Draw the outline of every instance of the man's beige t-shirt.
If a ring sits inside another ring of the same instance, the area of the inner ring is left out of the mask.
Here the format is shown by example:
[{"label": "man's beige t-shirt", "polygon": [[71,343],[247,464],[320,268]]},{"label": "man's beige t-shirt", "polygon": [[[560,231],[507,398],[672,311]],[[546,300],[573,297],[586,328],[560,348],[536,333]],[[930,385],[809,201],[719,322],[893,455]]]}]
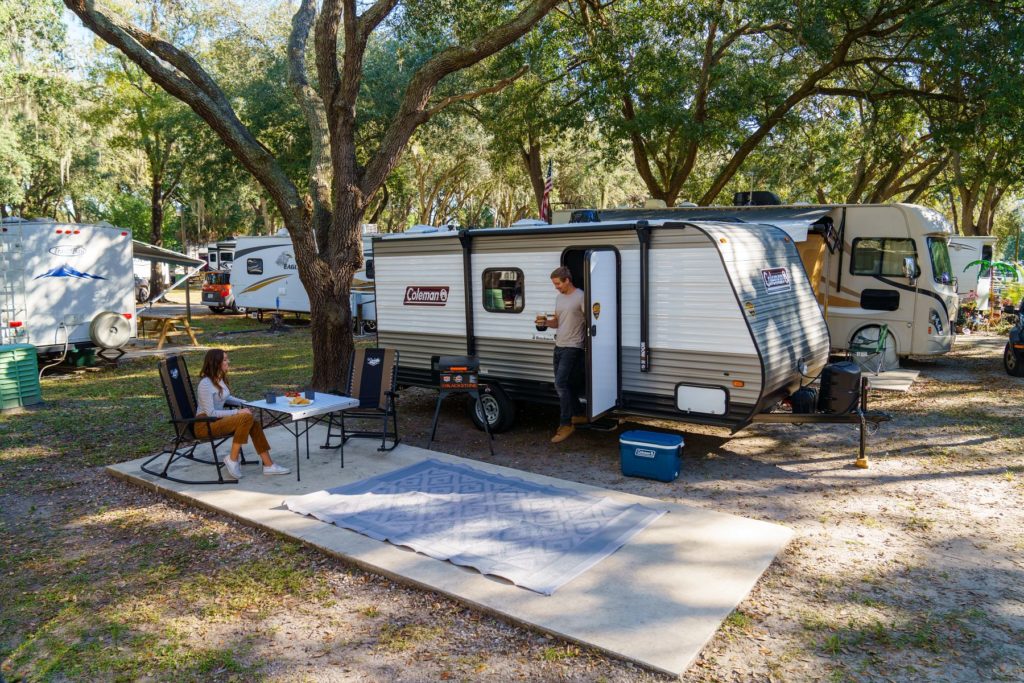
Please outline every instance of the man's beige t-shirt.
[{"label": "man's beige t-shirt", "polygon": [[556,294],[555,312],[558,317],[558,327],[556,328],[555,343],[556,347],[563,347],[584,348],[584,333],[586,321],[584,309],[585,301],[584,292],[577,287],[571,294]]}]

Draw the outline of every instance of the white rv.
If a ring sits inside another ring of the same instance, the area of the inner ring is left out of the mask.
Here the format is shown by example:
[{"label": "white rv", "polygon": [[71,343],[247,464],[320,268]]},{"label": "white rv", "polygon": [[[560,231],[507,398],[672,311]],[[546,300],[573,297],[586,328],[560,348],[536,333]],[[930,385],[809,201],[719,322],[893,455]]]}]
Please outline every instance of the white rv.
[{"label": "white rv", "polygon": [[8,219],[0,223],[0,344],[28,343],[36,346],[41,353],[71,347],[86,347],[95,345],[89,332],[96,322],[114,319],[115,325],[106,325],[105,331],[116,329],[104,338],[113,341],[134,337],[136,332],[132,237],[130,231],[108,225],[70,224],[44,220]]},{"label": "white rv", "polygon": [[814,284],[816,296],[828,323],[833,348],[840,351],[878,341],[883,324],[887,332],[883,351],[886,367],[896,367],[899,357],[939,355],[951,350],[955,334],[953,326],[959,304],[948,247],[953,227],[940,213],[925,207],[906,204],[879,205],[824,205],[703,207],[640,209],[584,210],[573,213],[580,220],[616,221],[646,218],[729,221],[770,225],[789,231],[798,244],[804,266]]},{"label": "white rv", "polygon": [[949,241],[949,252],[952,271],[957,281],[957,294],[962,298],[974,292],[977,298],[977,302],[979,310],[988,310],[992,283],[992,269],[983,269],[977,266],[967,266],[972,262],[980,260],[993,261],[993,249],[997,238],[993,236],[953,236]]},{"label": "white rv", "polygon": [[[288,235],[238,237],[234,255],[238,265],[232,268],[231,281],[237,306],[248,311],[275,311],[309,313],[310,309],[308,296],[300,280],[294,256],[294,247]],[[376,315],[372,283],[368,281],[364,270],[356,273],[352,283],[351,302],[353,319],[361,322],[363,331],[371,332],[376,329]],[[367,252],[364,247],[364,262],[371,263],[372,251]]]},{"label": "white rv", "polygon": [[[828,362],[829,333],[793,240],[779,229],[712,222],[621,221],[616,223],[551,225],[379,236],[373,243],[379,345],[400,350],[399,383],[436,387],[436,364],[440,356],[469,354],[479,356],[485,395],[481,402],[493,431],[508,429],[514,416],[514,400],[555,401],[552,364],[554,331],[535,328],[535,316],[552,310],[556,295],[549,273],[565,264],[585,294],[589,318],[586,341],[587,407],[591,419],[608,413],[651,416],[739,429],[814,379]],[[482,425],[479,409],[473,418]]]}]

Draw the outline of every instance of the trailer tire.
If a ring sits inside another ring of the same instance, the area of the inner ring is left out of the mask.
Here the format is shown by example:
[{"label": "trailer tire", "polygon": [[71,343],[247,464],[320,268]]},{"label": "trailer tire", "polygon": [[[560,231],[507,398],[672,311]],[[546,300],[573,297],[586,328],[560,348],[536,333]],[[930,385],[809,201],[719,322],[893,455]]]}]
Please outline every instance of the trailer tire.
[{"label": "trailer tire", "polygon": [[1004,352],[1004,366],[1007,373],[1012,376],[1016,377],[1020,377],[1024,376],[1024,364],[1021,363],[1010,343],[1007,343]]},{"label": "trailer tire", "polygon": [[367,332],[371,333],[376,332],[377,328],[376,320],[363,320],[363,329]]},{"label": "trailer tire", "polygon": [[470,399],[467,403],[467,411],[476,428],[484,431],[483,414],[486,413],[491,433],[495,434],[504,432],[511,428],[515,419],[515,404],[498,384],[481,384],[479,388],[480,402]]},{"label": "trailer tire", "polygon": [[225,310],[225,307],[221,306],[209,306],[210,310],[215,314],[223,314]]},{"label": "trailer tire", "polygon": [[90,323],[89,334],[90,340],[98,347],[105,349],[116,349],[125,345],[131,339],[131,325],[125,317],[115,312],[105,311],[96,315]]}]

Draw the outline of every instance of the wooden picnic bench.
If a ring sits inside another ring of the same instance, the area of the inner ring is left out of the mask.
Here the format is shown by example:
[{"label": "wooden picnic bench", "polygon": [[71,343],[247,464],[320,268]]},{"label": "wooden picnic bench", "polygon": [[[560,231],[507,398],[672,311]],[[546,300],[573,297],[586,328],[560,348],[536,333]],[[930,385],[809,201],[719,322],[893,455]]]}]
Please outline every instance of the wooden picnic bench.
[{"label": "wooden picnic bench", "polygon": [[183,316],[165,316],[150,314],[140,314],[137,321],[139,337],[145,339],[149,335],[157,340],[156,349],[160,350],[168,339],[176,336],[187,335],[193,346],[200,346],[194,332],[202,332],[191,326],[187,318]]}]

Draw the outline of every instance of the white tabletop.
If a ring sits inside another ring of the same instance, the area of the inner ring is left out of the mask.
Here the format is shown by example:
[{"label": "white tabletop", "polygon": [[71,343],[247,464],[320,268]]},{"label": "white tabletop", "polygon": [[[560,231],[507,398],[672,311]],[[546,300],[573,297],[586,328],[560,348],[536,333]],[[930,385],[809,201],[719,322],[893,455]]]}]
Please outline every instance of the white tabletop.
[{"label": "white tabletop", "polygon": [[296,421],[351,408],[358,407],[359,400],[349,397],[317,392],[312,403],[301,405],[290,405],[291,397],[279,396],[274,403],[269,404],[264,400],[243,402],[247,406],[289,415],[292,421]]}]

